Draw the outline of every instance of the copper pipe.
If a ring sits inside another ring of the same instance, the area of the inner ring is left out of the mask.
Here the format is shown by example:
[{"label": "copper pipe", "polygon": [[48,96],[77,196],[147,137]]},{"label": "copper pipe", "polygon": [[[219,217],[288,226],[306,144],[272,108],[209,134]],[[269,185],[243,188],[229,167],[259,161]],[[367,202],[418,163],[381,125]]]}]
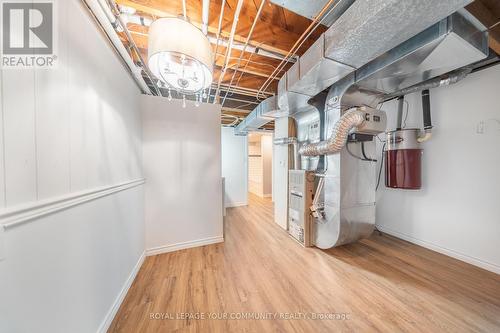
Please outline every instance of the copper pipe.
[{"label": "copper pipe", "polygon": [[225,75],[227,68],[227,66],[232,49],[233,45],[234,37],[239,18],[240,13],[242,5],[243,5],[243,0],[238,0],[238,1],[234,15],[230,34],[229,39],[229,44],[227,48],[226,49],[226,53],[224,61],[223,69],[219,77],[216,91],[214,97],[213,104],[215,104],[220,90],[220,85]]},{"label": "copper pipe", "polygon": [[[267,0],[261,0],[260,6],[254,19],[252,25],[245,42],[243,49],[240,53],[236,66],[236,69],[234,69],[229,85],[229,87],[231,87],[237,70],[238,70],[243,56],[249,43],[255,27],[260,16],[264,5],[266,1]],[[227,92],[221,104],[224,105],[225,100],[227,95]]]},{"label": "copper pipe", "polygon": [[[309,32],[315,24],[314,30],[322,21],[318,22],[318,21],[328,9],[332,3],[333,3],[337,0],[329,0],[327,3],[313,20],[306,30],[301,35],[281,62],[276,68],[270,76],[262,85],[259,90],[259,93],[266,89],[276,76],[281,70],[288,61],[289,56],[294,53],[298,50],[305,40],[301,40],[307,35],[306,39],[310,34]],[[314,31],[313,29],[311,33]],[[343,1],[341,0],[338,2]]]}]

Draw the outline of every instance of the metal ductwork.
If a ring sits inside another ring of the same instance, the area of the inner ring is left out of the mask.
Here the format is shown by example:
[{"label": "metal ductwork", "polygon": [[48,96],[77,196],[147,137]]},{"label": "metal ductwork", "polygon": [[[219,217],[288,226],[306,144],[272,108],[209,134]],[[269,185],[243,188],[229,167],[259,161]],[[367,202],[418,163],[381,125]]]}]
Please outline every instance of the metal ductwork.
[{"label": "metal ductwork", "polygon": [[307,99],[314,96],[349,74],[435,23],[467,5],[472,0],[449,0],[445,1],[429,0],[357,0],[351,5],[344,12],[331,26],[299,59],[280,80],[278,86],[278,103],[280,108],[285,114],[292,115],[299,112]]},{"label": "metal ductwork", "polygon": [[[408,88],[479,61],[488,56],[488,47],[487,32],[476,26],[461,14],[456,13],[435,24],[413,37],[356,71],[356,83],[361,89],[375,91],[388,96],[397,96],[411,92]],[[459,75],[453,74],[449,75],[450,84],[463,78],[468,73],[468,69],[461,70]],[[429,87],[436,86],[436,82],[431,82]],[[447,79],[443,83],[439,78],[439,84],[446,84]]]},{"label": "metal ductwork", "polygon": [[[372,134],[385,132],[385,120],[376,109],[380,102],[410,89],[420,89],[422,81],[434,86],[458,81],[467,74],[453,75],[443,80],[442,75],[488,57],[487,30],[455,12],[471,2],[470,0],[357,0],[336,20],[324,34],[288,71],[278,82],[277,106],[272,113],[267,113],[268,117],[292,116],[297,124],[297,139],[299,147],[301,169],[314,171],[323,175],[322,187],[316,192],[315,203],[311,209],[314,220],[313,242],[317,247],[326,249],[355,241],[370,235],[375,225],[376,164],[374,159],[376,144]],[[324,107],[311,103],[323,91],[329,88]],[[354,108],[356,112],[349,113],[344,117],[346,111]],[[362,122],[358,111],[365,113]],[[350,135],[346,145],[346,134]]]},{"label": "metal ductwork", "polygon": [[235,129],[235,135],[246,135],[250,131],[254,131],[260,128],[264,125],[273,120],[275,114],[279,113],[276,96],[271,96],[263,101],[255,107],[255,109],[249,114],[247,116]]},{"label": "metal ductwork", "polygon": [[[325,152],[326,144],[337,138],[344,142],[343,136],[338,136],[339,126],[347,110],[361,107],[375,109],[380,102],[407,93],[456,82],[463,78],[470,70],[462,67],[486,58],[488,53],[487,34],[459,14],[453,14],[430,27],[353,72],[334,84],[329,90],[324,111],[325,129],[321,136],[311,137],[310,128],[319,127],[320,117],[313,112],[305,115],[297,115],[299,120],[310,119],[310,123],[297,121],[299,125],[297,137],[302,138],[304,133],[310,133],[307,141],[299,141],[300,151],[310,155],[318,155],[340,151],[326,156],[324,184],[319,194],[319,203],[313,212],[315,219],[314,245],[321,248],[328,248],[352,242],[370,235],[375,225],[376,163],[372,162],[376,149],[376,140],[354,140],[342,148],[337,146]],[[359,127],[350,122],[351,132],[363,132]],[[364,154],[369,155],[369,159],[359,158]],[[450,74],[442,75],[456,69]],[[315,149],[321,146],[325,149]],[[327,141],[317,142],[331,138]]]},{"label": "metal ductwork", "polygon": [[[319,14],[323,7],[327,4],[328,0],[316,0],[312,1],[296,0],[271,0],[270,2],[275,4],[304,17],[309,19],[313,19]],[[326,26],[330,26],[353,4],[355,0],[338,0],[330,10],[321,18],[322,24]]]},{"label": "metal ductwork", "polygon": [[420,32],[472,2],[471,0],[381,0],[377,1],[369,0],[357,0],[325,33],[325,56],[339,62],[356,68],[360,67]]},{"label": "metal ductwork", "polygon": [[329,139],[327,140],[309,144],[305,144],[299,149],[299,154],[305,156],[316,156],[336,153],[342,150],[346,143],[348,135],[353,129],[363,124],[365,120],[365,113],[355,108],[354,108],[345,112],[336,123]]}]

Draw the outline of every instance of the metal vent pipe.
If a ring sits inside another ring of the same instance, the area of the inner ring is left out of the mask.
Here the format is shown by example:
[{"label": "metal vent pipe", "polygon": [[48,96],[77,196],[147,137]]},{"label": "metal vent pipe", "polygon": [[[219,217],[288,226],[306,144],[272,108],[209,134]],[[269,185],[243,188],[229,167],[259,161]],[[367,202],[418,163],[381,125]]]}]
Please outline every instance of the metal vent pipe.
[{"label": "metal vent pipe", "polygon": [[303,145],[299,150],[299,155],[310,156],[316,156],[326,154],[332,154],[341,151],[344,146],[345,146],[349,132],[354,128],[362,124],[365,120],[363,112],[358,110],[358,108],[354,108],[349,110],[337,121],[329,139],[315,143]]}]

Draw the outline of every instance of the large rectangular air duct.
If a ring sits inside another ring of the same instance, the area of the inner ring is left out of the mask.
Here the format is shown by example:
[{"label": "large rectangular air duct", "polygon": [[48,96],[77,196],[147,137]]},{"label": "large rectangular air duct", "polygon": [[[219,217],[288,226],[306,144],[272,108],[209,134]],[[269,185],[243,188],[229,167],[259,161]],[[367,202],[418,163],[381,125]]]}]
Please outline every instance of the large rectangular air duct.
[{"label": "large rectangular air duct", "polygon": [[357,0],[325,33],[325,57],[356,68],[360,67],[420,32],[472,2],[471,0],[377,0]]},{"label": "large rectangular air duct", "polygon": [[[296,0],[270,0],[270,2],[282,7],[297,14],[308,18],[312,20],[320,13],[323,8],[328,2],[328,0],[316,0],[312,1]],[[322,24],[326,26],[330,26],[334,22],[356,1],[354,0],[339,0],[334,3],[333,7],[326,11],[323,17],[319,18]]]},{"label": "large rectangular air duct", "polygon": [[278,105],[284,114],[292,115],[299,112],[310,97],[314,96],[362,66],[468,4],[472,0],[449,0],[445,1],[433,0],[356,0],[330,27],[299,59],[280,80],[278,86]]},{"label": "large rectangular air duct", "polygon": [[249,131],[253,131],[257,130],[274,119],[274,117],[269,116],[274,114],[278,111],[277,100],[275,96],[271,96],[260,103],[256,107],[235,129],[235,135],[246,135]]},{"label": "large rectangular air duct", "polygon": [[382,94],[390,94],[481,60],[488,56],[488,42],[485,27],[477,27],[462,14],[456,13],[435,24],[362,67],[356,71],[356,84],[361,88],[378,92]]}]

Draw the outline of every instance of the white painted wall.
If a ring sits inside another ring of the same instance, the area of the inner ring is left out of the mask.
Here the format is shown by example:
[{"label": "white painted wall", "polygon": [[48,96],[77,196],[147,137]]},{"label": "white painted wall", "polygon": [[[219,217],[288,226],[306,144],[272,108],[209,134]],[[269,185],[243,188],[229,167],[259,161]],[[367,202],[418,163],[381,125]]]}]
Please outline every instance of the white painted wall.
[{"label": "white painted wall", "polygon": [[[434,135],[432,140],[424,144],[423,167],[423,189],[419,191],[408,191],[385,189],[382,182],[377,205],[377,223],[381,229],[397,236],[493,271],[500,273],[500,252],[498,248],[500,241],[500,156],[499,152],[500,140],[500,66],[497,66],[472,74],[456,85],[431,90],[431,105]],[[410,107],[406,127],[422,127],[421,101],[420,92],[406,97]],[[396,103],[391,103],[383,106],[388,113],[390,127],[395,128]],[[480,134],[477,130],[479,122],[484,122],[484,133]]]},{"label": "white painted wall", "polygon": [[222,241],[222,197],[220,105],[208,104],[204,103],[198,107],[188,100],[186,108],[182,108],[182,102],[178,100],[169,101],[164,98],[149,96],[141,96],[143,121],[143,150],[144,172],[146,180],[145,196],[146,246],[149,253],[159,253],[192,246],[214,243]]},{"label": "white painted wall", "polygon": [[[280,145],[274,146],[273,165],[274,172],[273,185],[274,213],[274,221],[285,230],[288,228],[287,214],[288,200],[288,170],[289,166],[288,153],[288,146]],[[288,137],[288,118],[284,117],[275,120],[274,138],[279,138]]]},{"label": "white painted wall", "polygon": [[248,186],[249,192],[261,197],[272,197],[272,182],[273,172],[272,168],[273,158],[273,139],[272,135],[255,132],[248,134]]},{"label": "white painted wall", "polygon": [[227,127],[221,127],[221,151],[222,175],[225,179],[225,206],[228,207],[247,205],[248,201],[248,190],[247,143],[247,136],[234,136],[234,129]]},{"label": "white painted wall", "polygon": [[[31,207],[44,200],[51,200],[56,197],[63,198],[75,193],[142,178],[141,143],[141,126],[139,108],[140,92],[101,33],[78,0],[57,1],[58,35],[58,67],[54,69],[21,70],[1,69],[0,178],[0,207],[15,212],[21,207]],[[0,263],[0,332],[96,332],[105,323],[106,317],[141,257],[144,247],[142,187],[135,187],[29,221],[5,231],[5,258]]]},{"label": "white painted wall", "polygon": [[273,183],[272,179],[273,175],[272,169],[273,151],[273,135],[261,135],[262,164],[263,174],[262,183],[263,193],[265,197],[272,197],[272,187]]}]

